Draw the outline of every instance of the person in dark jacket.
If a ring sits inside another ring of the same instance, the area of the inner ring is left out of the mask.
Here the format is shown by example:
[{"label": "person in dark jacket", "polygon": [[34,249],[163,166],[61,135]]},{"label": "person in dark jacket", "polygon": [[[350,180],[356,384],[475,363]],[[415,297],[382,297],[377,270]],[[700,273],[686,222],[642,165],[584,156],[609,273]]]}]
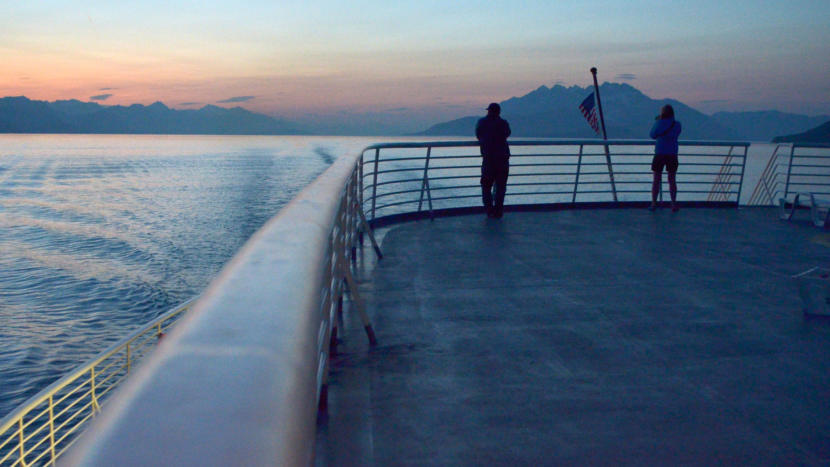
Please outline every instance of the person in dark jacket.
[{"label": "person in dark jacket", "polygon": [[480,150],[482,157],[481,177],[482,199],[488,217],[501,218],[503,214],[503,207],[509,170],[509,162],[510,152],[507,140],[511,133],[508,122],[500,117],[500,105],[492,102],[487,108],[488,115],[478,120],[475,131],[477,139],[480,143]]},{"label": "person in dark jacket", "polygon": [[650,132],[650,137],[656,140],[654,157],[651,166],[653,172],[652,201],[649,210],[654,211],[657,206],[657,198],[662,181],[662,172],[664,167],[666,168],[670,191],[672,213],[677,211],[676,198],[677,194],[676,175],[679,166],[678,155],[678,138],[681,132],[681,123],[675,120],[673,108],[671,105],[664,105]]}]

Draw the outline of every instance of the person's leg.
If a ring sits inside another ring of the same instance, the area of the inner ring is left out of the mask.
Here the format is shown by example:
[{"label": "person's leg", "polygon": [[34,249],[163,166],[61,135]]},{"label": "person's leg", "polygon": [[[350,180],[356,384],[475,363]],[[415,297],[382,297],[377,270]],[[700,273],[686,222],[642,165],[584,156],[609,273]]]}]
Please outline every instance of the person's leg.
[{"label": "person's leg", "polygon": [[677,211],[676,200],[677,196],[676,173],[675,171],[670,171],[667,175],[669,185],[671,201],[673,211]]},{"label": "person's leg", "polygon": [[493,209],[493,198],[492,189],[495,180],[488,166],[482,165],[482,174],[480,182],[482,189],[482,200],[485,211],[488,216],[492,215]]},{"label": "person's leg", "polygon": [[662,181],[662,171],[655,170],[653,173],[653,180],[651,193],[652,197],[651,207],[649,208],[653,210],[657,205],[657,199],[660,189]]},{"label": "person's leg", "polygon": [[500,166],[495,175],[495,190],[494,211],[495,217],[499,218],[502,217],[504,201],[506,193],[506,186],[509,173],[509,167],[508,163],[505,163]]},{"label": "person's leg", "polygon": [[657,206],[657,198],[661,188],[662,178],[662,174],[664,163],[663,156],[659,155],[655,155],[652,160],[651,167],[653,174],[653,178],[651,194],[651,205],[649,206],[649,210],[655,210]]},{"label": "person's leg", "polygon": [[677,193],[676,174],[679,166],[678,157],[676,154],[668,157],[667,160],[666,167],[668,175],[668,179],[670,192],[672,211],[675,212],[678,210],[676,203]]}]

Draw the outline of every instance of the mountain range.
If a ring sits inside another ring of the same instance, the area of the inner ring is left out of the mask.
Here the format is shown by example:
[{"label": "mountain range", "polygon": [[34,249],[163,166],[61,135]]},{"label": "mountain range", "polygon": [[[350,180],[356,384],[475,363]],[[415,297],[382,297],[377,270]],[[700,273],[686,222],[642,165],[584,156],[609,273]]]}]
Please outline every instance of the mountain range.
[{"label": "mountain range", "polygon": [[[322,115],[303,123],[291,122],[235,107],[230,109],[209,105],[197,110],[175,110],[158,101],[151,105],[109,106],[75,100],[49,102],[32,100],[22,96],[0,98],[0,133],[107,133],[130,134],[333,134],[334,129],[342,130],[336,134],[394,134],[394,124],[388,121],[383,124],[363,118],[365,125],[345,127],[342,118],[333,120]],[[646,139],[655,116],[663,105],[670,104],[674,107],[677,118],[683,125],[682,139],[770,141],[778,137],[782,141],[830,142],[830,116],[807,116],[774,111],[752,112],[722,112],[706,115],[683,103],[672,99],[652,99],[628,84],[606,82],[600,88],[608,137],[612,139]],[[510,123],[514,137],[597,138],[577,106],[594,90],[589,87],[555,85],[551,87],[542,86],[524,95],[502,101],[502,114]],[[480,115],[464,117],[434,125],[415,136],[461,136],[472,137],[476,121],[484,114],[483,108]],[[410,133],[399,128],[399,134]]]},{"label": "mountain range", "polygon": [[109,106],[72,100],[49,102],[31,100],[23,96],[0,98],[0,133],[107,133],[130,134],[299,134],[303,132],[292,124],[265,115],[254,113],[239,107],[227,109],[218,106],[208,105],[197,110],[172,110],[160,102],[147,106],[136,104],[129,106]]},{"label": "mountain range", "polygon": [[814,143],[821,143],[826,144],[830,143],[830,121],[829,121],[817,127],[801,133],[777,137],[772,141],[778,143],[781,142],[791,142]]},{"label": "mountain range", "polygon": [[[830,116],[811,117],[774,111],[760,112],[722,112],[708,116],[681,102],[671,99],[652,99],[628,84],[605,82],[600,88],[607,133],[610,139],[647,138],[655,117],[663,105],[669,104],[673,106],[677,118],[683,125],[682,139],[769,141],[779,135],[803,131],[830,120]],[[597,134],[590,128],[578,107],[581,102],[592,92],[593,88],[556,86],[550,87],[542,86],[524,96],[511,98],[502,102],[502,115],[510,122],[513,137],[597,138]],[[485,113],[482,109],[482,115],[464,117],[432,126],[418,135],[424,136],[471,136],[477,120]]]},{"label": "mountain range", "polygon": [[830,116],[810,116],[787,113],[776,111],[762,111],[758,112],[718,112],[711,116],[723,126],[734,129],[743,139],[751,141],[770,141],[780,135],[788,135],[802,132],[808,129],[814,128],[830,120]]}]

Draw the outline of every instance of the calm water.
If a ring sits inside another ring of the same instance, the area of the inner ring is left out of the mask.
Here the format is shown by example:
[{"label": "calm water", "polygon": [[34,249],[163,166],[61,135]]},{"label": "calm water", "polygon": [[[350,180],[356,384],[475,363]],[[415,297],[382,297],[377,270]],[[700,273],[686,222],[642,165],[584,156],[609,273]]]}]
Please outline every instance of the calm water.
[{"label": "calm water", "polygon": [[379,138],[42,135],[0,135],[0,418],[66,372],[79,365],[146,322],[199,293],[251,234],[342,154],[354,153]]}]

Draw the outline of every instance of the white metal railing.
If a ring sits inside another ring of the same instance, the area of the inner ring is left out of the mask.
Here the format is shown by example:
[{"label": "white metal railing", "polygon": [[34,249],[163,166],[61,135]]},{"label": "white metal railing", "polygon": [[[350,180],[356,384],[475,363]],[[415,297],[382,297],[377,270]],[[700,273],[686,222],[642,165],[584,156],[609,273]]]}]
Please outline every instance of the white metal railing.
[{"label": "white metal railing", "polygon": [[786,198],[795,193],[809,193],[815,195],[830,195],[830,145],[806,144],[794,143],[791,148],[787,168],[786,178],[780,196]]},{"label": "white metal railing", "polygon": [[[258,231],[225,267],[159,349],[113,398],[107,413],[98,418],[70,452],[68,462],[89,465],[231,464],[308,465],[313,459],[318,404],[325,398],[329,361],[344,294],[349,293],[350,307],[359,313],[371,343],[375,337],[352,274],[360,235],[371,234],[363,207],[375,222],[391,214],[479,206],[477,142],[439,142],[435,143],[400,143],[369,146],[362,154],[340,158]],[[510,141],[513,152],[509,193],[511,205],[529,204],[605,202],[612,194],[604,146],[609,145],[619,203],[644,201],[650,187],[651,141],[585,141]],[[685,142],[681,145],[683,194],[705,203],[712,192],[724,194],[731,204],[739,200],[748,143]]]},{"label": "white metal railing", "polygon": [[64,376],[22,404],[14,411],[0,421],[0,466],[17,466],[55,464],[57,458],[69,448],[90,419],[100,412],[101,407],[112,391],[130,374],[137,363],[156,346],[157,341],[192,304],[190,300],[158,317],[85,364]]},{"label": "white metal railing", "polygon": [[830,195],[830,145],[826,145],[810,143],[783,143],[777,145],[766,166],[751,196],[748,204],[770,205],[778,203],[779,199],[789,200],[795,195],[801,193],[816,195]]},{"label": "white metal railing", "polygon": [[[506,205],[531,206],[551,204],[607,203],[641,203],[650,201],[652,178],[650,167],[655,142],[648,140],[530,140],[526,141],[510,141],[511,160],[506,199]],[[472,208],[480,205],[480,158],[477,141],[390,143],[368,146],[362,154],[362,195],[370,221],[375,222],[385,216],[424,213],[432,214],[442,209]],[[681,168],[677,176],[681,199],[686,202],[739,204],[749,142],[680,141]],[[607,145],[611,163],[604,152]]]},{"label": "white metal railing", "polygon": [[376,339],[351,272],[356,263],[355,248],[361,235],[369,235],[379,257],[380,253],[361,210],[358,156],[342,157],[261,228],[230,261],[164,343],[114,397],[108,412],[97,419],[69,454],[68,463],[90,465],[308,465],[313,459],[318,404],[325,401],[330,355],[344,296],[348,292],[350,308],[359,314],[371,343]]}]

